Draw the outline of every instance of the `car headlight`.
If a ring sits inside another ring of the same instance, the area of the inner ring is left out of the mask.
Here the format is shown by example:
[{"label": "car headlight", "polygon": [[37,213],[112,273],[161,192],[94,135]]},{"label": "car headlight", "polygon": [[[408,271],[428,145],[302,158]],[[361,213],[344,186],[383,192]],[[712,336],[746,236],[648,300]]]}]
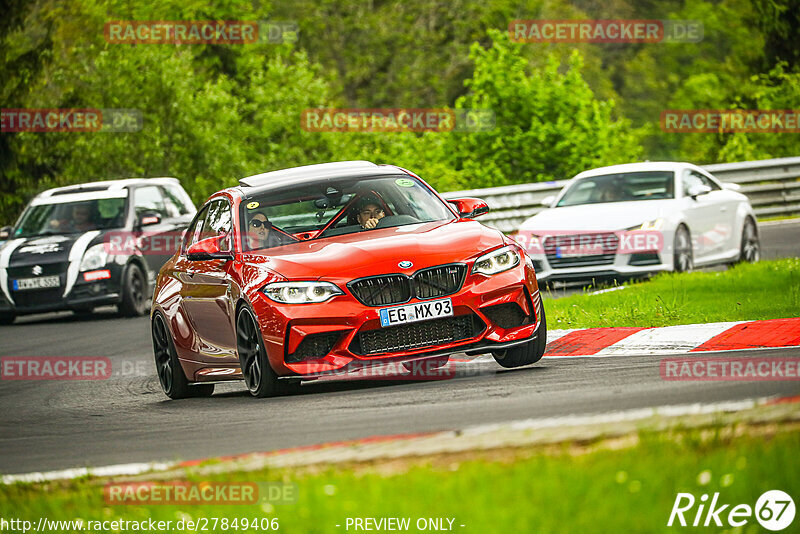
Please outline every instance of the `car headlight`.
[{"label": "car headlight", "polygon": [[266,296],[277,302],[289,304],[319,303],[323,302],[336,295],[342,295],[345,293],[335,285],[329,282],[277,282],[266,285],[263,290]]},{"label": "car headlight", "polygon": [[645,222],[639,227],[634,227],[633,230],[642,230],[646,231],[650,230],[655,231],[660,230],[663,226],[663,219],[660,218]]},{"label": "car headlight", "polygon": [[106,265],[108,259],[108,255],[105,244],[98,244],[89,248],[84,254],[79,269],[81,272],[95,270],[100,268]]},{"label": "car headlight", "polygon": [[478,273],[486,275],[492,275],[509,270],[520,263],[520,255],[513,247],[507,246],[488,253],[481,256],[476,260],[472,270],[473,273]]}]

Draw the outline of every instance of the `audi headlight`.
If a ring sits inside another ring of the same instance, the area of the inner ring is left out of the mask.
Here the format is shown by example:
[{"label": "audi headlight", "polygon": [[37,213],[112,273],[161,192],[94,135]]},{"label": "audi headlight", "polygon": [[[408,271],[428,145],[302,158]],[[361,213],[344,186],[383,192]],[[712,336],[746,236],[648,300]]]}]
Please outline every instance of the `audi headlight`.
[{"label": "audi headlight", "polygon": [[276,282],[266,285],[263,289],[265,295],[276,302],[290,304],[321,303],[336,295],[342,295],[345,293],[335,285],[329,282]]},{"label": "audi headlight", "polygon": [[84,254],[80,266],[80,272],[95,270],[101,268],[106,265],[108,258],[108,254],[105,244],[98,244],[89,248]]},{"label": "audi headlight", "polygon": [[516,266],[520,263],[520,255],[513,247],[507,246],[483,255],[476,260],[472,270],[473,273],[478,273],[486,275],[492,275],[506,271]]},{"label": "audi headlight", "polygon": [[660,230],[663,226],[663,219],[660,218],[644,222],[641,226],[634,229],[647,231],[650,230]]}]

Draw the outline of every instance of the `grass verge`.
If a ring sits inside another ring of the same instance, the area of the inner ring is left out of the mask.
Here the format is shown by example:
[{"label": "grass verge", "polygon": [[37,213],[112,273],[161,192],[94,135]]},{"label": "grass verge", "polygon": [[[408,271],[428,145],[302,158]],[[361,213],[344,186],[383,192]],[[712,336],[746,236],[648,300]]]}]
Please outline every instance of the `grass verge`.
[{"label": "grass verge", "polygon": [[652,327],[699,323],[796,317],[800,310],[800,258],[761,261],[754,264],[740,264],[721,272],[667,273],[658,275],[647,281],[625,283],[624,289],[594,295],[582,294],[556,299],[549,299],[543,291],[549,328],[583,328],[609,326],[623,327],[627,326]]},{"label": "grass verge", "polygon": [[[690,492],[699,499],[702,494],[720,493],[719,503],[755,505],[757,498],[766,490],[780,489],[795,497],[800,495],[800,480],[796,475],[800,435],[797,422],[762,425],[741,424],[638,434],[590,443],[575,443],[387,461],[326,468],[310,467],[299,470],[269,470],[232,474],[202,480],[285,481],[297,484],[297,503],[288,505],[191,506],[162,505],[158,506],[108,505],[103,500],[102,485],[93,480],[0,487],[0,517],[25,519],[36,523],[39,517],[68,520],[170,520],[211,518],[278,518],[281,532],[346,532],[347,517],[410,517],[413,532],[418,518],[452,518],[455,532],[664,532],[677,492]],[[744,531],[755,531],[758,525],[753,517]],[[696,506],[687,517],[693,519]]]}]

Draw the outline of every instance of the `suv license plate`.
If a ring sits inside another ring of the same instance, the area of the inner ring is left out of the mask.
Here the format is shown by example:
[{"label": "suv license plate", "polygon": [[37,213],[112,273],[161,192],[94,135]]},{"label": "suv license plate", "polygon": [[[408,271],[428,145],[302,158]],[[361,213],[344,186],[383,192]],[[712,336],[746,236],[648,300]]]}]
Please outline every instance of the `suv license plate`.
[{"label": "suv license plate", "polygon": [[46,288],[56,288],[60,286],[60,277],[57,275],[53,276],[49,276],[37,278],[21,279],[13,280],[13,290],[19,290],[37,289]]}]

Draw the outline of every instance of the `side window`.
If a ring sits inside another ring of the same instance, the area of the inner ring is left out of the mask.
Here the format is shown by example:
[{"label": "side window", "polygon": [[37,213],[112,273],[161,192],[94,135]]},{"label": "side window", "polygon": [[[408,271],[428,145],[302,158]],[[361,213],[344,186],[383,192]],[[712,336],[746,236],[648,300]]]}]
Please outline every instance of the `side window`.
[{"label": "side window", "polygon": [[168,213],[164,203],[164,199],[161,190],[158,186],[145,186],[134,189],[134,203],[136,216],[138,217],[143,213],[149,211],[158,213],[163,218],[167,218],[170,216]]},{"label": "side window", "polygon": [[227,201],[223,199],[219,199],[209,204],[208,211],[203,224],[203,228],[201,232],[203,238],[213,237],[221,235],[228,236],[221,244],[221,250],[231,250],[231,212],[230,207]]},{"label": "side window", "polygon": [[184,242],[184,250],[201,239],[201,231],[203,227],[205,218],[209,210],[209,206],[204,206],[186,231]]},{"label": "side window", "polygon": [[717,190],[722,190],[714,181],[710,179],[706,176],[696,171],[691,171],[691,174],[697,177],[701,180],[703,184],[711,188],[712,191]]},{"label": "side window", "polygon": [[170,217],[177,217],[189,214],[193,211],[193,207],[187,206],[187,201],[177,188],[168,186],[165,186],[161,188],[162,190],[165,207]]},{"label": "side window", "polygon": [[693,171],[688,171],[684,173],[683,180],[683,196],[688,198],[690,189],[695,186],[700,185],[705,185],[703,181],[698,174]]}]

